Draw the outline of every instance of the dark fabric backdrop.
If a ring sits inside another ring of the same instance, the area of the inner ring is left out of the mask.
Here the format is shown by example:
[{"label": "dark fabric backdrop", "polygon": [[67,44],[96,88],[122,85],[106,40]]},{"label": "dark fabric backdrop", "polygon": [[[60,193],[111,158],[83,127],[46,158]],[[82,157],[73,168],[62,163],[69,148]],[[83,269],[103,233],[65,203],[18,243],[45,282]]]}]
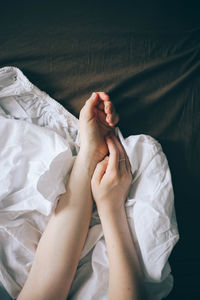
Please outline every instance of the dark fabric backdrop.
[{"label": "dark fabric backdrop", "polygon": [[56,99],[70,111],[77,116],[85,101],[92,91],[105,91],[109,93],[120,115],[120,121],[119,126],[125,136],[142,133],[151,135],[160,142],[167,157],[171,171],[175,195],[175,204],[180,234],[180,240],[170,257],[170,261],[175,281],[174,289],[167,300],[178,299],[200,299],[200,228],[199,224],[200,216],[200,194],[199,190],[200,182],[200,26],[198,2],[192,1],[128,1],[36,1],[10,1],[1,5],[0,30],[0,67],[11,65],[20,68],[33,83]]}]

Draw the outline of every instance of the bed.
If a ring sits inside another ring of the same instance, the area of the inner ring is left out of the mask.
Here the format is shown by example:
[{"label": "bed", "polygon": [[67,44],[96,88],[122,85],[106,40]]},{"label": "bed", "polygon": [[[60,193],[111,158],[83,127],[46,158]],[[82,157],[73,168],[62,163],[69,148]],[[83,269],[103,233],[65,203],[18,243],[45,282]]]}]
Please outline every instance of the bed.
[{"label": "bed", "polygon": [[200,249],[200,239],[198,221],[199,217],[200,147],[200,103],[199,99],[200,91],[200,30],[198,16],[198,8],[195,3],[179,2],[175,5],[160,3],[155,1],[138,3],[132,1],[114,2],[101,1],[101,4],[93,1],[72,1],[32,1],[22,2],[11,1],[1,7],[0,46],[0,67],[9,66],[15,66],[21,69],[31,82],[49,94],[77,117],[82,106],[92,91],[102,90],[108,92],[120,115],[120,121],[119,126],[124,136],[144,133],[152,136],[160,142],[167,157],[172,175],[175,197],[175,205],[180,235],[180,240],[170,258],[170,262],[175,282],[173,291],[166,299],[196,299],[200,298],[199,277],[200,261],[199,257]]}]

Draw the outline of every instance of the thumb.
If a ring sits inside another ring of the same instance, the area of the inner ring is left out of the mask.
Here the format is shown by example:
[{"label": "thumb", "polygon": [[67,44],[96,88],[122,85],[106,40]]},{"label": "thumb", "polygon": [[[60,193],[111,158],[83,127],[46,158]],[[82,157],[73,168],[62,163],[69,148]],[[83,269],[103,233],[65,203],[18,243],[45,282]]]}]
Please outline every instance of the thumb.
[{"label": "thumb", "polygon": [[86,111],[89,117],[92,117],[94,113],[94,107],[97,106],[99,98],[97,93],[93,92],[91,96],[86,102]]},{"label": "thumb", "polygon": [[97,164],[92,177],[92,181],[98,183],[96,184],[100,184],[100,183],[102,179],[104,174],[105,174],[107,167],[109,158],[108,157],[107,155],[102,161]]}]

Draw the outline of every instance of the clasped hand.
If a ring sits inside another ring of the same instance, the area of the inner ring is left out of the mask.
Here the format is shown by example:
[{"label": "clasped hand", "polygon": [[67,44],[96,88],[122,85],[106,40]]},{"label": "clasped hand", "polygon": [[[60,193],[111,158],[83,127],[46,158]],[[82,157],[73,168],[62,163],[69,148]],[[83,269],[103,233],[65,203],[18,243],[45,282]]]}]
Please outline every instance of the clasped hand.
[{"label": "clasped hand", "polygon": [[93,164],[95,160],[95,166],[91,182],[91,186],[93,197],[96,203],[99,214],[105,209],[111,211],[115,211],[120,210],[123,206],[127,196],[130,185],[132,180],[131,169],[128,157],[122,145],[114,134],[113,129],[119,119],[114,107],[110,100],[108,95],[102,92],[93,93],[93,94],[86,102],[80,113],[80,138],[81,146],[80,150],[85,153],[87,157],[91,157]]},{"label": "clasped hand", "polygon": [[91,97],[90,97],[86,102],[80,113],[79,123],[80,125],[80,139],[81,151],[86,154],[90,153],[91,158],[92,156],[96,163],[102,160],[108,152],[108,148],[105,141],[105,138],[108,133],[112,131],[113,127],[115,126],[119,119],[114,107],[107,94],[103,92],[92,93]]}]

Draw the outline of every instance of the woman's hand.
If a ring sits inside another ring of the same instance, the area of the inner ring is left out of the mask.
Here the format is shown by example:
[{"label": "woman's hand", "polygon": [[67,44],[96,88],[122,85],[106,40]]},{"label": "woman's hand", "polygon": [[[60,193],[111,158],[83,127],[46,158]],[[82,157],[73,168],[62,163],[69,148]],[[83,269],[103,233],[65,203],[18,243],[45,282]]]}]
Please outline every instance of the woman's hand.
[{"label": "woman's hand", "polygon": [[102,160],[108,152],[107,146],[105,142],[105,136],[109,133],[119,120],[118,116],[107,94],[103,92],[95,92],[91,96],[86,102],[80,113],[80,117],[79,121],[80,127],[80,137],[81,149],[85,154],[89,154],[96,163]]},{"label": "woman's hand", "polygon": [[104,160],[97,164],[96,168],[93,175],[91,184],[93,196],[96,203],[103,230],[109,262],[109,278],[108,299],[111,300],[133,300],[131,299],[140,300],[145,299],[143,283],[143,276],[141,268],[127,219],[124,205],[132,179],[130,164],[124,148],[115,136],[111,133],[111,137],[105,139],[110,153]]},{"label": "woman's hand", "polygon": [[125,201],[132,181],[131,169],[128,157],[123,147],[115,135],[112,132],[109,137],[106,137],[106,141],[109,151],[110,155],[105,157],[105,159],[98,163],[94,172],[91,183],[91,186],[94,200],[95,200],[99,214],[101,215],[102,210],[112,212],[119,212],[124,206]]}]

